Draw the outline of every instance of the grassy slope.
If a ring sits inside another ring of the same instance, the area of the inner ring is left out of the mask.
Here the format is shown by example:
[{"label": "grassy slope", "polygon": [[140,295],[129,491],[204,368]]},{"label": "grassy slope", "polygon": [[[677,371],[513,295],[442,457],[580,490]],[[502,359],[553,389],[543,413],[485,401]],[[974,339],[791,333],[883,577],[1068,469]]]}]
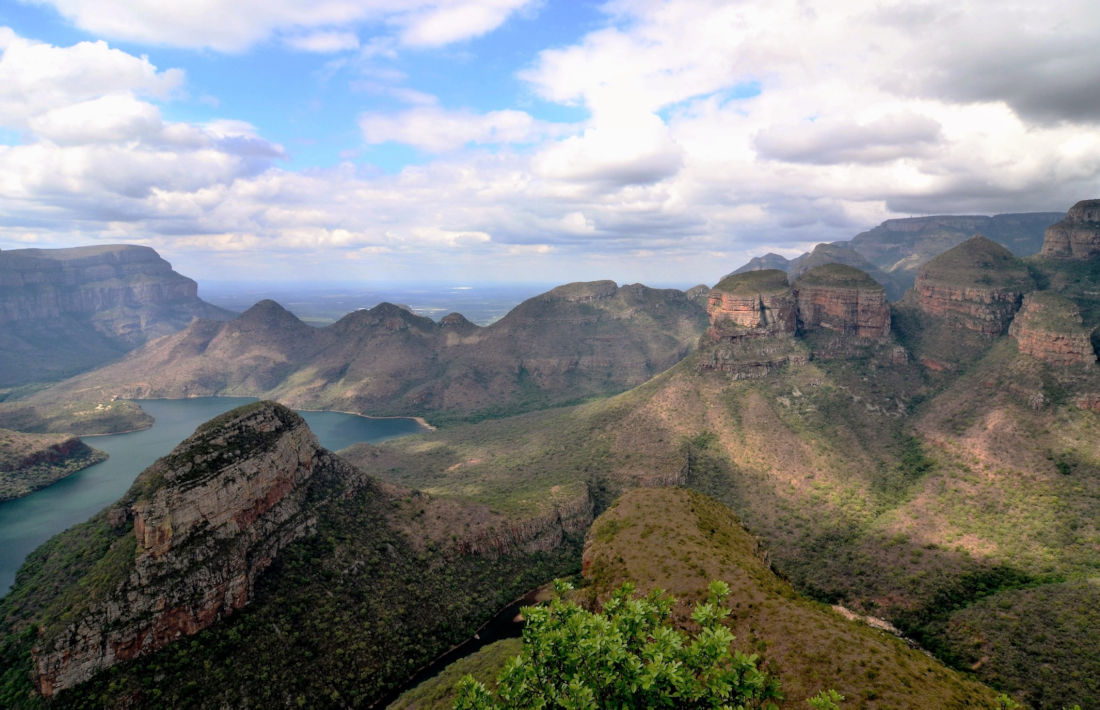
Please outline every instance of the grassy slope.
[{"label": "grassy slope", "polygon": [[[1096,537],[1100,424],[1094,414],[1075,408],[1067,392],[1094,389],[1094,374],[1056,371],[1017,353],[1005,338],[945,390],[945,375],[927,376],[916,365],[893,365],[875,353],[862,360],[813,364],[787,369],[763,380],[734,382],[717,373],[695,373],[691,359],[626,394],[581,406],[442,431],[415,440],[395,441],[374,452],[385,475],[443,496],[470,496],[506,514],[521,516],[540,509],[548,493],[587,481],[594,490],[614,491],[640,484],[682,481],[727,503],[772,552],[774,563],[802,592],[892,619],[950,658],[944,619],[982,598],[1040,584],[1094,576],[1100,552]],[[988,663],[978,673],[1006,687],[1038,692],[1034,680],[1003,676]],[[1081,629],[1060,626],[1049,630],[1052,645],[1073,646]],[[988,641],[1007,654],[1030,643],[1009,633]],[[1059,688],[1044,681],[1046,697],[1074,698],[1069,680]],[[1036,411],[1027,403],[1041,392],[1047,404]],[[1074,669],[1058,668],[1053,676],[1068,678]],[[1100,664],[1088,671],[1100,676]]]},{"label": "grassy slope", "polygon": [[491,689],[495,687],[496,679],[507,661],[520,653],[522,642],[519,638],[503,639],[487,646],[474,653],[449,665],[438,674],[404,693],[393,703],[388,706],[387,710],[451,710],[455,697],[454,690],[460,680],[467,674],[471,675]]},{"label": "grassy slope", "polygon": [[[680,600],[675,612],[677,623],[685,626],[693,604],[704,597],[709,580],[718,578],[731,584],[731,625],[739,649],[758,654],[768,670],[779,676],[786,698],[785,707],[805,707],[803,700],[826,686],[837,689],[847,697],[846,708],[993,707],[995,692],[948,669],[889,634],[845,618],[825,605],[800,597],[787,582],[775,576],[761,557],[759,541],[744,530],[726,506],[697,493],[678,488],[636,489],[617,500],[593,525],[585,545],[585,575],[591,583],[578,592],[590,600],[604,597],[626,579],[636,582],[641,593],[661,587]],[[494,678],[508,658],[518,652],[519,641],[503,642],[454,664],[408,693],[390,708],[450,708],[455,684],[468,671],[483,680]]]},{"label": "grassy slope", "polygon": [[686,621],[693,603],[703,598],[710,579],[723,579],[731,585],[732,627],[739,647],[759,654],[767,668],[779,676],[787,699],[783,707],[805,707],[803,700],[825,687],[834,688],[847,697],[846,708],[994,707],[995,692],[957,674],[885,632],[846,619],[825,605],[800,597],[789,584],[776,576],[762,559],[757,540],[744,530],[728,508],[705,496],[682,489],[638,489],[625,495],[594,523],[585,546],[585,573],[593,582],[590,592],[601,599],[624,580],[635,580],[641,593],[661,587],[680,600],[677,616]]}]

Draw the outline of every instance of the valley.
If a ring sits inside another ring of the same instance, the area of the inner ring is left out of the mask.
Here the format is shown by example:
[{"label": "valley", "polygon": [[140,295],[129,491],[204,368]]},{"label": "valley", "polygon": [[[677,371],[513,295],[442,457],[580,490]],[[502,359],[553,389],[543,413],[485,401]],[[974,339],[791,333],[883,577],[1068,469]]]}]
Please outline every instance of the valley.
[{"label": "valley", "polygon": [[[737,270],[710,288],[685,292],[600,281],[557,286],[482,328],[453,313],[436,322],[387,303],[316,329],[269,300],[230,320],[201,319],[134,349],[120,361],[0,403],[0,424],[27,432],[101,432],[141,421],[133,398],[232,395],[269,398],[217,417],[143,472],[120,500],[34,551],[0,606],[4,629],[1,702],[24,707],[116,707],[153,702],[174,706],[370,705],[473,630],[508,600],[559,575],[583,573],[579,596],[592,606],[624,579],[695,602],[710,579],[723,578],[735,588],[733,626],[740,647],[759,653],[787,690],[786,708],[829,686],[847,696],[845,707],[940,707],[995,707],[1001,691],[1034,709],[1100,705],[1100,637],[1093,633],[1100,594],[1100,379],[1094,334],[1100,321],[1093,261],[1100,247],[1097,199],[1058,215],[988,217],[1036,251],[1021,255],[986,237],[948,238],[940,228],[966,229],[965,219],[896,220],[851,240],[866,254],[911,265],[912,284],[901,297],[834,249],[813,250],[821,262],[793,272],[771,268]],[[285,405],[425,418],[439,428],[379,444],[358,443],[333,455]],[[834,605],[896,626],[907,642],[829,609]],[[1045,241],[1023,234],[1044,219]]]}]

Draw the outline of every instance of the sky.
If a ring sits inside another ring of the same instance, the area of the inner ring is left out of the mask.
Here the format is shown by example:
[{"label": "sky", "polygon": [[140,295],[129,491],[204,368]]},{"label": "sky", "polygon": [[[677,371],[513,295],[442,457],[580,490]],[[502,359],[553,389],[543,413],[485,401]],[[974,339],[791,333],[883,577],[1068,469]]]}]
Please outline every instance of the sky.
[{"label": "sky", "polygon": [[0,249],[127,242],[150,245],[192,279],[295,282],[561,282],[607,278],[623,283],[712,283],[750,258],[771,251],[793,257],[819,242],[848,239],[886,219],[921,215],[1064,211],[1080,199],[1100,197],[1100,20],[1097,0],[830,0],[675,0],[70,0],[3,0],[0,17]]}]

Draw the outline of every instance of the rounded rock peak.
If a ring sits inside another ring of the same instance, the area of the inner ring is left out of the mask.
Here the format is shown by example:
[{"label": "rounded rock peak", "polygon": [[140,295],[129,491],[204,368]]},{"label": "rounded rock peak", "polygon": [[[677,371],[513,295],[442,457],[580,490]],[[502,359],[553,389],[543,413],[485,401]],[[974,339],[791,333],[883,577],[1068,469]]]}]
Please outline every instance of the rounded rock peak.
[{"label": "rounded rock peak", "polygon": [[865,272],[855,267],[846,264],[836,263],[830,263],[811,268],[798,277],[794,283],[795,288],[807,286],[842,288],[852,288],[876,290],[881,291],[885,288]]},{"label": "rounded rock peak", "polygon": [[721,280],[714,288],[715,290],[736,295],[752,295],[760,293],[772,293],[788,291],[790,287],[787,274],[779,269],[765,269],[754,271],[748,271],[730,275]]},{"label": "rounded rock peak", "polygon": [[1012,254],[1007,248],[980,235],[975,236],[935,257],[920,268],[918,279],[931,280],[963,286],[979,286],[987,288],[1009,288],[1027,291],[1034,287],[1033,281],[1024,263]]},{"label": "rounded rock peak", "polygon": [[1085,222],[1100,223],[1100,199],[1089,199],[1079,201],[1068,210],[1066,219],[1073,222]]}]

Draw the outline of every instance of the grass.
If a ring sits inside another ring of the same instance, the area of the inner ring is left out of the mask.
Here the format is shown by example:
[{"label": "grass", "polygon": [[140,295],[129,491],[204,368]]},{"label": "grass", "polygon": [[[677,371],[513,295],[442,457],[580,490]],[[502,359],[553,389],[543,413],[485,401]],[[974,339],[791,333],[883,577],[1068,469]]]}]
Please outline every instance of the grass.
[{"label": "grass", "polygon": [[436,676],[403,693],[397,701],[387,706],[387,710],[451,710],[456,695],[455,689],[459,681],[468,673],[491,689],[495,688],[496,680],[508,660],[520,653],[522,642],[518,637],[498,641],[488,645],[474,653],[449,665]]},{"label": "grass", "polygon": [[775,269],[762,270],[745,272],[728,276],[719,282],[714,289],[735,295],[751,296],[760,293],[772,293],[786,291],[790,289],[786,272]]},{"label": "grass", "polygon": [[799,276],[794,283],[794,287],[813,286],[848,288],[859,288],[880,290],[884,288],[870,276],[860,269],[840,263],[831,263],[822,265],[811,269]]},{"label": "grass", "polygon": [[804,699],[826,687],[834,688],[861,707],[993,707],[995,692],[949,670],[894,637],[857,622],[848,621],[824,605],[802,598],[788,583],[771,572],[761,542],[743,529],[729,509],[712,499],[684,489],[639,489],[626,494],[595,522],[586,545],[586,575],[592,584],[581,592],[601,600],[623,580],[635,580],[641,593],[660,587],[681,601],[677,608],[679,621],[684,624],[691,604],[705,596],[710,579],[722,579],[730,584],[731,625],[739,649],[759,654],[766,669],[778,675],[786,697],[784,707],[804,707]]}]

